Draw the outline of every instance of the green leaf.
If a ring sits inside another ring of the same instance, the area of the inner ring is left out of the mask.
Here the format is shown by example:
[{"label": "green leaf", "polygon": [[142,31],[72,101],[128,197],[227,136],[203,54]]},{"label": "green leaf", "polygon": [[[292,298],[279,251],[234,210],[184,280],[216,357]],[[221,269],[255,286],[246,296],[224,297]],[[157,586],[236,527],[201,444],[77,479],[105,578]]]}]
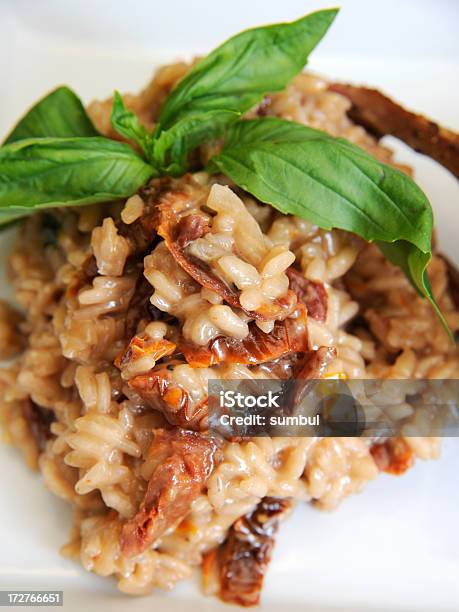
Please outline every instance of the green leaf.
[{"label": "green leaf", "polygon": [[111,124],[115,131],[124,137],[138,144],[148,159],[151,153],[151,142],[152,138],[135,114],[127,109],[119,92],[115,90],[114,95],[111,117]]},{"label": "green leaf", "polygon": [[376,241],[390,260],[402,269],[419,292],[430,301],[446,326],[432,295],[425,270],[431,256],[431,241],[433,218],[430,202],[420,188],[405,174],[380,162],[355,145],[317,130],[281,119],[267,118],[240,122],[230,128],[227,141],[220,153],[211,160],[208,170],[224,172],[239,186],[284,213],[304,217],[323,228],[339,228],[359,235],[369,242]]},{"label": "green leaf", "polygon": [[[283,23],[246,30],[229,39],[203,59],[182,79],[167,98],[161,110],[155,136],[170,129],[179,122],[190,120],[180,131],[196,132],[188,136],[189,145],[197,146],[205,139],[219,136],[223,122],[228,125],[259,102],[268,93],[282,90],[293,77],[303,69],[310,53],[326,33],[339,9],[316,11],[292,23]],[[184,155],[183,143],[179,148],[180,158]],[[203,121],[208,124],[204,129],[200,126]],[[172,141],[170,134],[167,139]]]},{"label": "green leaf", "polygon": [[100,137],[91,138],[45,138],[22,140],[0,148],[0,224],[7,223],[33,212],[39,208],[49,208],[69,205],[73,206],[114,200],[134,194],[152,175],[153,169],[138,156],[129,145]]},{"label": "green leaf", "polygon": [[98,135],[80,100],[72,90],[64,86],[56,89],[36,103],[17,124],[6,139],[4,144],[9,144],[22,139],[44,137],[89,137]]},{"label": "green leaf", "polygon": [[430,282],[427,273],[427,267],[431,259],[431,253],[424,253],[408,242],[402,240],[390,243],[377,242],[379,248],[391,263],[401,268],[414,287],[421,296],[427,299],[430,303],[452,341],[455,345],[455,339],[441,311],[438,306],[432,293]]},{"label": "green leaf", "polygon": [[342,139],[338,139],[318,130],[277,118],[267,118],[240,122],[231,128],[228,140],[220,154],[212,159],[211,163],[249,191],[256,191],[260,200],[268,202],[286,214],[307,215],[310,220],[324,228],[336,227],[357,233],[368,241],[379,240],[384,241],[405,240],[412,243],[424,252],[429,252],[433,219],[430,205],[426,197],[417,185],[403,173],[379,162],[359,148]]},{"label": "green leaf", "polygon": [[198,110],[231,110],[237,112],[244,112],[254,106],[267,92],[281,91],[295,75],[302,70],[307,61],[309,55],[325,34],[336,16],[338,8],[314,12],[292,23],[283,23],[249,29],[238,34],[228,40],[199,62],[179,83],[167,98],[161,111],[159,121],[163,129],[167,129],[180,118]]},{"label": "green leaf", "polygon": [[170,129],[160,133],[152,142],[154,163],[158,164],[164,174],[175,176],[179,176],[185,173],[187,169],[187,161],[188,153],[204,142],[215,139],[223,134],[228,124],[239,118],[238,114],[231,111],[221,111],[217,110],[195,115],[191,115],[180,120]]}]

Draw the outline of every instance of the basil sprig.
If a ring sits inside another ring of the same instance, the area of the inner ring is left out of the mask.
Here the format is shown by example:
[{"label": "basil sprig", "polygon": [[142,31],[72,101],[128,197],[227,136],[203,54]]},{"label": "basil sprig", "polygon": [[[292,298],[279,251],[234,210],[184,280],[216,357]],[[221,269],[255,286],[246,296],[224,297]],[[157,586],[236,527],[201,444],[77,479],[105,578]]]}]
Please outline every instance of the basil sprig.
[{"label": "basil sprig", "polygon": [[380,162],[349,142],[292,122],[273,118],[240,121],[242,114],[256,105],[266,94],[284,89],[293,76],[301,71],[310,53],[322,38],[335,18],[337,9],[315,12],[296,21],[247,30],[231,38],[195,65],[166,98],[154,130],[150,134],[136,116],[126,108],[119,93],[115,92],[110,123],[117,132],[140,149],[141,156],[127,144],[101,137],[94,127],[78,97],[68,88],[60,87],[38,102],[17,124],[0,149],[0,226],[13,222],[39,209],[108,201],[132,195],[152,177],[168,175],[179,176],[187,170],[189,154],[202,143],[224,137],[224,147],[210,162],[209,171],[222,171],[244,189],[283,212],[306,218],[323,228],[341,228],[375,242],[390,261],[401,268],[420,294],[428,299],[447,329],[447,325],[432,295],[426,271],[431,256],[432,212],[428,199],[408,176]]},{"label": "basil sprig", "polygon": [[396,169],[381,163],[361,149],[342,138],[335,138],[324,132],[282,119],[272,117],[239,122],[230,128],[225,145],[218,155],[211,158],[208,170],[225,173],[238,185],[259,199],[286,214],[293,214],[307,219],[325,229],[338,228],[355,233],[370,242],[375,241],[389,260],[402,269],[418,292],[430,301],[448,331],[447,325],[433,297],[426,271],[431,258],[431,239],[433,223],[432,209],[426,196],[410,177]]},{"label": "basil sprig", "polygon": [[115,95],[112,116],[112,125],[121,134],[137,142],[159,173],[178,176],[186,171],[188,153],[202,143],[219,137],[227,126],[237,121],[241,115],[261,101],[266,94],[284,89],[290,80],[303,69],[311,52],[324,36],[336,16],[338,8],[314,12],[291,23],[283,23],[246,30],[229,39],[194,66],[172,91],[163,104],[157,124],[150,140],[144,129],[136,123],[134,115],[121,107],[119,95]]},{"label": "basil sprig", "polygon": [[98,135],[78,96],[68,87],[62,86],[52,91],[33,106],[27,113],[16,125],[3,144],[9,144],[22,139],[46,137],[90,137]]}]

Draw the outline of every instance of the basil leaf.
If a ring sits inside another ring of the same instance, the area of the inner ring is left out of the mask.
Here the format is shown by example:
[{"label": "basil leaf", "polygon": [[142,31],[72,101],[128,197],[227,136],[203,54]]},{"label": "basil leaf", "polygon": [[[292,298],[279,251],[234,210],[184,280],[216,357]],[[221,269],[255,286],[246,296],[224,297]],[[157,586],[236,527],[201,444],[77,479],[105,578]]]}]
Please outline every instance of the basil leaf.
[{"label": "basil leaf", "polygon": [[72,90],[67,87],[63,86],[54,90],[35,104],[17,124],[6,139],[4,144],[9,144],[22,139],[44,137],[89,137],[98,135],[80,100]]},{"label": "basil leaf", "polygon": [[187,161],[188,153],[204,142],[215,139],[223,134],[228,124],[239,118],[239,114],[231,111],[220,111],[216,110],[190,116],[180,120],[170,129],[160,133],[153,141],[153,163],[158,164],[164,174],[175,176],[179,176],[185,173],[188,165]]},{"label": "basil leaf", "polygon": [[454,344],[455,342],[454,338],[449,328],[446,321],[437,304],[433,295],[429,279],[427,273],[427,267],[431,259],[431,253],[424,253],[408,242],[402,240],[389,243],[377,242],[379,248],[391,263],[401,268],[416,290],[422,297],[427,298]]},{"label": "basil leaf", "polygon": [[167,129],[180,118],[198,110],[231,110],[237,112],[244,112],[254,106],[266,93],[282,90],[291,79],[304,68],[310,53],[326,33],[337,13],[337,8],[315,12],[290,23],[283,23],[246,30],[232,37],[199,62],[179,83],[167,98],[161,111],[159,122],[163,129]]},{"label": "basil leaf", "polygon": [[124,137],[137,143],[145,154],[148,159],[151,152],[151,137],[145,128],[140,122],[136,115],[125,107],[123,100],[119,92],[115,90],[114,95],[111,117],[111,124],[115,131]]},{"label": "basil leaf", "polygon": [[[180,128],[180,132],[194,132],[189,137],[189,143],[195,147],[205,139],[216,137],[223,122],[229,124],[255,105],[268,93],[282,90],[293,77],[303,69],[310,53],[326,33],[339,9],[329,9],[312,13],[294,22],[277,24],[246,30],[229,39],[203,59],[183,78],[168,96],[161,110],[158,127],[155,131],[155,137],[185,119],[193,118],[187,128]],[[205,122],[209,125],[203,130],[199,122]],[[179,152],[183,158],[182,145]],[[211,133],[214,126],[217,133]],[[216,111],[223,111],[220,116]]]},{"label": "basil leaf", "polygon": [[383,241],[406,240],[425,252],[429,252],[433,220],[431,207],[426,197],[417,185],[403,173],[378,161],[361,149],[342,139],[335,138],[321,131],[282,119],[267,118],[240,122],[230,129],[229,138],[222,151],[211,162],[248,191],[257,191],[262,201],[267,201],[286,214],[307,215],[310,220],[324,228],[336,227],[357,233],[368,241],[379,240]]},{"label": "basil leaf", "polygon": [[276,118],[267,118],[240,122],[230,128],[227,142],[219,154],[211,159],[208,170],[224,172],[239,186],[284,213],[304,217],[325,229],[338,228],[356,233],[369,242],[376,241],[387,257],[396,265],[402,268],[416,289],[433,304],[443,323],[447,327],[432,295],[425,270],[431,256],[431,241],[433,217],[429,201],[423,192],[408,176],[396,169],[381,163],[358,147],[344,140],[302,125]]},{"label": "basil leaf", "polygon": [[0,224],[6,223],[27,214],[32,214],[36,208],[45,208],[71,205],[73,206],[108,201],[132,195],[149,179],[153,172],[151,166],[143,161],[129,145],[100,137],[91,138],[44,138],[23,140],[0,147]]}]

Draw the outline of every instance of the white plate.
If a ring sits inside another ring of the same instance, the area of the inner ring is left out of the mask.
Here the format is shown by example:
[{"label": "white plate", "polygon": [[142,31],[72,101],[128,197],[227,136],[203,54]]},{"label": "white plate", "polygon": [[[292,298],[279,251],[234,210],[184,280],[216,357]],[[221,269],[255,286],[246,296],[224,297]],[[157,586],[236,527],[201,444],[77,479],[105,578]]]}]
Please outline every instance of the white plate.
[{"label": "white plate", "polygon": [[[457,514],[459,503],[459,453],[456,440],[448,440],[441,461],[419,464],[401,479],[383,475],[360,495],[347,499],[336,513],[322,514],[309,507],[299,507],[292,518],[283,524],[263,594],[263,610],[410,610],[459,610],[459,532]],[[205,52],[225,37],[248,25],[292,18],[332,2],[233,0],[229,3],[202,0],[157,2],[100,0],[91,2],[4,0],[0,5],[0,134],[4,134],[29,104],[58,83],[68,83],[87,101],[92,97],[105,97],[114,88],[136,91],[147,81],[156,63],[196,52]],[[386,90],[404,103],[457,130],[459,126],[459,4],[454,1],[387,1],[380,3],[344,0],[342,15],[310,62],[311,68],[332,77],[370,83]],[[124,610],[229,610],[214,599],[203,599],[196,582],[180,585],[170,594],[158,594],[138,599],[118,594],[112,581],[87,574],[76,564],[58,556],[58,547],[66,541],[71,520],[67,506],[46,492],[39,477],[27,471],[14,450],[0,446],[2,481],[0,568],[0,589],[64,589],[66,610],[97,609],[101,612]],[[433,202],[442,248],[459,262],[459,183],[438,165],[395,143],[400,158],[415,166],[418,180]],[[1,234],[1,261],[12,235]],[[3,276],[0,280],[1,296],[9,295]]]}]

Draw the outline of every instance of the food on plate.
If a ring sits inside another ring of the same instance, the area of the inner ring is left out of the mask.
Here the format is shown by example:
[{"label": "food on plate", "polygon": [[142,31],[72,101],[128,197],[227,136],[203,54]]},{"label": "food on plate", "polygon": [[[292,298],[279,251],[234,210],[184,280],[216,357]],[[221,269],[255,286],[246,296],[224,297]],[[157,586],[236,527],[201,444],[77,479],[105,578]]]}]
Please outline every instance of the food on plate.
[{"label": "food on plate", "polygon": [[413,180],[411,169],[399,163],[378,138],[391,133],[458,173],[457,136],[400,107],[375,91],[331,83],[302,69],[335,17],[336,10],[323,10],[293,22],[247,30],[230,39],[203,59],[161,67],[140,95],[119,95],[84,107],[73,91],[62,86],[40,100],[19,122],[0,149],[0,225],[18,224],[18,240],[7,262],[18,305],[0,304],[0,351],[11,362],[0,370],[0,416],[8,439],[21,449],[29,465],[40,469],[46,486],[73,507],[76,517],[70,541],[62,551],[96,574],[114,577],[123,593],[146,594],[156,587],[168,589],[202,565],[204,591],[243,606],[257,605],[280,523],[296,503],[308,502],[321,509],[332,509],[381,473],[402,474],[418,460],[438,457],[439,437],[410,435],[416,417],[406,392],[392,399],[392,417],[400,432],[396,437],[309,437],[281,436],[225,439],[209,433],[208,380],[410,379],[419,394],[425,379],[459,379],[459,356],[454,336],[459,330],[457,269],[432,246],[433,216],[428,199]]}]

